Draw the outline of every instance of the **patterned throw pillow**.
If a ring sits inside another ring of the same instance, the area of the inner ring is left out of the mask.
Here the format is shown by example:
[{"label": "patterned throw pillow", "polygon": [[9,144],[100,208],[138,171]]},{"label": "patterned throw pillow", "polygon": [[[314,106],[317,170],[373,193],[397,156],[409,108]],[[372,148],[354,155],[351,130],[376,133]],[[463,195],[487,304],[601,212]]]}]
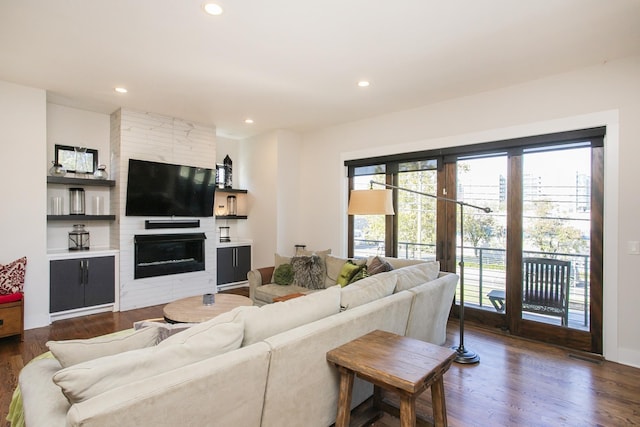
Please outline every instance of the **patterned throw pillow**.
[{"label": "patterned throw pillow", "polygon": [[310,289],[325,289],[325,267],[321,257],[317,255],[313,255],[309,256],[297,256],[290,259],[294,277],[293,284]]},{"label": "patterned throw pillow", "polygon": [[26,256],[5,265],[0,265],[0,295],[6,295],[19,292],[23,292],[27,260]]},{"label": "patterned throw pillow", "polygon": [[336,283],[343,287],[349,284],[351,280],[362,268],[351,261],[349,260],[345,262],[337,279]]},{"label": "patterned throw pillow", "polygon": [[349,285],[359,280],[369,277],[369,274],[367,269],[366,266],[361,266],[360,268],[354,276],[350,279],[348,283]]},{"label": "patterned throw pillow", "polygon": [[371,262],[368,267],[368,275],[372,275],[393,270],[393,268],[390,263],[381,258],[377,256],[371,260]]}]

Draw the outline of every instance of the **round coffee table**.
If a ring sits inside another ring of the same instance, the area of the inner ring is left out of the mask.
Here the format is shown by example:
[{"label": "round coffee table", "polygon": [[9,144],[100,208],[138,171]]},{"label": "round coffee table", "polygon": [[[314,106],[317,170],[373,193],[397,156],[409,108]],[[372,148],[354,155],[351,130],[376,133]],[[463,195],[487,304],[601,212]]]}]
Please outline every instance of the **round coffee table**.
[{"label": "round coffee table", "polygon": [[206,321],[240,306],[250,306],[254,304],[251,299],[240,295],[230,294],[215,294],[215,303],[211,305],[204,305],[202,295],[181,299],[168,304],[163,309],[163,313],[166,321],[170,323],[197,323]]}]

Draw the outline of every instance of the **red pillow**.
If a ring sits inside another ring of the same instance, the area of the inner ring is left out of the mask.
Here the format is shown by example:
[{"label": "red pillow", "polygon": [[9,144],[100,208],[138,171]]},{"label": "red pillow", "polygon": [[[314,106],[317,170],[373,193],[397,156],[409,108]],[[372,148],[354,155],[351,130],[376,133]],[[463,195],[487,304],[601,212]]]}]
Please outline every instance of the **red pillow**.
[{"label": "red pillow", "polygon": [[23,298],[23,294],[21,293],[14,293],[12,294],[4,295],[0,295],[0,304],[4,304],[19,301]]},{"label": "red pillow", "polygon": [[27,260],[26,256],[5,265],[0,265],[0,295],[6,295],[21,292],[23,292]]}]

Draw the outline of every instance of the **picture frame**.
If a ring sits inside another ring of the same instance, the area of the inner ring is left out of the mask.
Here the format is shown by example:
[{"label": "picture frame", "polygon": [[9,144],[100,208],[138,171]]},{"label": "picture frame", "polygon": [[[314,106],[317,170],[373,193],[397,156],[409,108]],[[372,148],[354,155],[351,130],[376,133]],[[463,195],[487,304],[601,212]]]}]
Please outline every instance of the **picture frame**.
[{"label": "picture frame", "polygon": [[55,163],[61,164],[67,172],[81,174],[93,174],[97,168],[98,162],[98,150],[84,147],[78,147],[56,144],[55,147]]}]

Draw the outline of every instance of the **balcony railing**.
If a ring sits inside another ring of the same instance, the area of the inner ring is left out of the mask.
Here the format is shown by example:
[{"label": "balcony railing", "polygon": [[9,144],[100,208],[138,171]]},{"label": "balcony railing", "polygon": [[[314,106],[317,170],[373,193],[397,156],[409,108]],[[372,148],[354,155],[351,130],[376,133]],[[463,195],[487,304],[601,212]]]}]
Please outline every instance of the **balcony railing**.
[{"label": "balcony railing", "polygon": [[[465,274],[465,305],[482,309],[495,310],[487,296],[491,290],[506,290],[506,249],[464,246]],[[523,251],[523,257],[543,257],[571,261],[572,270],[570,280],[569,303],[569,327],[581,329],[587,329],[589,324],[589,294],[590,288],[589,255],[561,253],[553,253],[537,251]],[[398,247],[398,257],[410,259],[436,260],[436,244],[425,244],[406,242],[399,242]],[[355,256],[366,256],[385,255],[384,242],[379,240],[355,239]],[[524,313],[525,317],[545,321],[542,316]],[[458,259],[460,254],[460,247],[456,247]]]}]

